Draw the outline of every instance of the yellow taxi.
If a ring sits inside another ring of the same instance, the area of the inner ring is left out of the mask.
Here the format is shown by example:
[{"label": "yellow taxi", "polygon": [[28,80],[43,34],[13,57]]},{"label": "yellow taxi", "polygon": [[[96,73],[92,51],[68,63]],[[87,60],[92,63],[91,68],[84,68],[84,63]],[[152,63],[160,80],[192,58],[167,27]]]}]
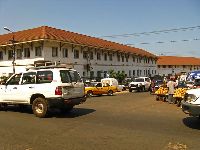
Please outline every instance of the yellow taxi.
[{"label": "yellow taxi", "polygon": [[91,97],[93,95],[97,95],[101,96],[102,94],[106,94],[110,96],[112,96],[116,91],[117,93],[117,87],[115,86],[110,86],[108,83],[104,84],[103,84],[99,82],[100,83],[93,83],[87,86],[85,86],[85,94],[89,97]]}]

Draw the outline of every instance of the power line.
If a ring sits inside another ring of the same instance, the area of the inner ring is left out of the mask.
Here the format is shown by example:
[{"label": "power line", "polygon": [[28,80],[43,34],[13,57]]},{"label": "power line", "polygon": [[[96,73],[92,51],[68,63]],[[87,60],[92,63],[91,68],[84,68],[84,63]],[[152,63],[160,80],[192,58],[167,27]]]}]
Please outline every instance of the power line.
[{"label": "power line", "polygon": [[171,43],[184,42],[196,41],[200,40],[200,38],[193,38],[195,39],[190,39],[176,40],[172,40],[165,42],[167,41],[163,42],[165,41],[150,42],[151,43],[147,42],[144,42],[132,44],[133,43],[124,44],[130,46],[140,44],[144,45],[153,44],[160,44]]},{"label": "power line", "polygon": [[196,29],[200,29],[200,26],[194,26],[192,27],[183,27],[171,29],[167,29],[155,31],[147,32],[134,33],[128,34],[124,34],[108,35],[98,37],[100,38],[105,38],[103,37],[107,38],[105,37],[111,38],[126,37],[138,36],[142,35],[146,35],[157,34],[164,33],[166,34],[172,32],[188,31],[191,30],[189,31]]}]

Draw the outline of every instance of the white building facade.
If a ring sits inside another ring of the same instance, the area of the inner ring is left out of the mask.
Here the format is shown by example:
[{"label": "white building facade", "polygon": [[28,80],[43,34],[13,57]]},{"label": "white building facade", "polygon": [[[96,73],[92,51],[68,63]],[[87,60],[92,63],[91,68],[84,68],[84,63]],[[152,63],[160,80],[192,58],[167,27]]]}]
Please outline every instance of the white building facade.
[{"label": "white building facade", "polygon": [[169,56],[160,56],[158,57],[157,66],[157,71],[158,75],[162,76],[166,76],[179,74],[186,73],[186,74],[192,71],[199,70],[200,70],[200,58],[191,57],[187,57]]},{"label": "white building facade", "polygon": [[[145,76],[153,76],[157,74],[157,66],[156,62],[157,58],[156,56],[145,51],[144,52],[140,50],[138,53],[136,48],[132,48],[136,51],[131,52],[132,47],[130,47],[103,40],[100,40],[96,38],[89,37],[89,39],[94,40],[95,45],[87,44],[87,40],[85,43],[81,43],[82,37],[80,38],[82,35],[70,32],[71,35],[75,36],[74,39],[79,38],[81,40],[68,40],[66,36],[61,34],[68,34],[68,31],[65,31],[49,27],[44,26],[39,28],[49,29],[53,30],[51,34],[47,31],[42,31],[49,35],[43,36],[39,35],[35,37],[35,35],[27,38],[26,35],[26,29],[23,38],[23,30],[19,36],[17,31],[15,35],[17,42],[13,44],[8,42],[12,35],[11,33],[6,35],[0,35],[0,76],[7,76],[13,73],[13,67],[16,73],[22,72],[28,68],[32,66],[45,65],[50,65],[55,62],[67,66],[72,67],[78,71],[82,77],[91,78],[104,78],[112,69],[116,72],[124,72],[128,77]],[[111,48],[106,46],[98,45],[98,41],[107,43],[111,44]],[[52,39],[50,35],[55,34],[54,31],[58,34]],[[37,31],[30,31],[30,35],[35,33]],[[115,49],[112,47],[117,47],[121,47]],[[127,48],[131,49],[128,51],[125,49]],[[123,51],[123,47],[125,48]]]}]

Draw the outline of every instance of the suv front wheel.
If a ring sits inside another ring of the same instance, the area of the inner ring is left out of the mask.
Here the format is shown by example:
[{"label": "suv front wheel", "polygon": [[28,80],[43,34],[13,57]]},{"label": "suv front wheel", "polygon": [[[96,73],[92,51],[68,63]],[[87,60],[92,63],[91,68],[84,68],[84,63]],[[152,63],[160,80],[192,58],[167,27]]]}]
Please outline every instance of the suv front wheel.
[{"label": "suv front wheel", "polygon": [[46,100],[43,98],[39,97],[37,98],[33,101],[32,108],[33,112],[35,115],[36,116],[40,118],[44,118],[47,114],[48,110],[48,104]]}]

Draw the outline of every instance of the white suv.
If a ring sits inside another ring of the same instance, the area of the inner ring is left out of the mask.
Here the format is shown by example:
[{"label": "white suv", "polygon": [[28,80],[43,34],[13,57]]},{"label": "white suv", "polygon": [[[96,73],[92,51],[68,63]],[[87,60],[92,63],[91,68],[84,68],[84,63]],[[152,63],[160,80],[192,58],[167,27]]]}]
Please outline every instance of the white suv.
[{"label": "white suv", "polygon": [[142,91],[148,91],[150,87],[151,83],[151,81],[149,77],[137,77],[139,78],[135,78],[134,81],[132,81],[129,85],[129,92],[132,92],[134,90],[139,91],[137,92]]},{"label": "white suv", "polygon": [[34,114],[38,117],[45,117],[47,114],[50,108],[58,108],[64,111],[70,111],[74,106],[86,101],[84,85],[77,71],[73,69],[69,69],[61,67],[51,66],[46,67],[37,67],[29,70],[25,72],[19,74],[15,74],[10,77],[4,85],[0,85],[0,107],[5,107],[8,105],[17,105],[21,106],[28,105],[32,105],[32,109]]}]

